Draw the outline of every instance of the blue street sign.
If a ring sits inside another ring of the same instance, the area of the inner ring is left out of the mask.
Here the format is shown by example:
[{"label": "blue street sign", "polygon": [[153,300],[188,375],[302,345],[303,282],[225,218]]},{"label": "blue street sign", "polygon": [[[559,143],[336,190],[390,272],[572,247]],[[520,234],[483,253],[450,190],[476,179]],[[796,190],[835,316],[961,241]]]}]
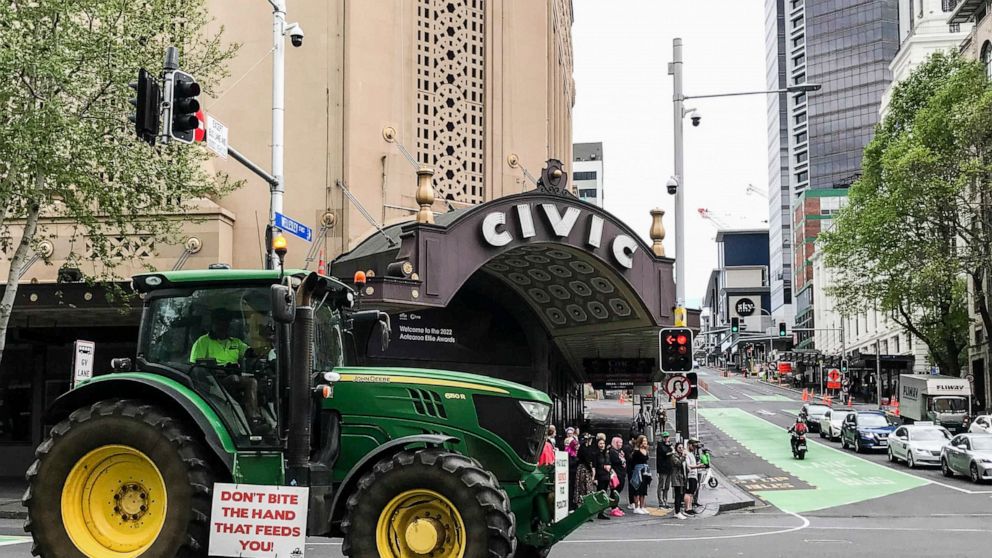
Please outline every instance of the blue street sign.
[{"label": "blue street sign", "polygon": [[276,213],[274,226],[284,232],[291,234],[308,242],[312,242],[313,233],[312,229],[296,221],[291,219],[280,213]]}]

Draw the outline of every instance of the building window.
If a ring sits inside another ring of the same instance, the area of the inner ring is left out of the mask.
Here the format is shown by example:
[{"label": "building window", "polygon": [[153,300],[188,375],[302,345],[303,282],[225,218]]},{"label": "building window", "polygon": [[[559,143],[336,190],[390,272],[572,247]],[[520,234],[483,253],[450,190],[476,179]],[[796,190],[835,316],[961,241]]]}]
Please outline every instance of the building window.
[{"label": "building window", "polygon": [[579,195],[580,199],[595,199],[597,196],[597,189],[579,189]]},{"label": "building window", "polygon": [[950,24],[949,25],[949,32],[952,33],[956,33],[960,32],[960,23],[952,23]]},{"label": "building window", "polygon": [[808,137],[808,136],[807,132],[801,132],[795,135],[795,139],[797,144],[805,143],[807,141]]},{"label": "building window", "polygon": [[896,336],[892,338],[891,343],[893,350],[893,354],[900,354],[900,341],[899,336]]},{"label": "building window", "polygon": [[577,181],[584,180],[597,180],[597,171],[578,171],[573,173],[573,180]]},{"label": "building window", "polygon": [[804,54],[801,54],[792,58],[793,65],[798,67],[799,66],[804,65],[806,61],[806,58]]},{"label": "building window", "polygon": [[806,83],[806,73],[802,73],[795,76],[793,82],[797,85]]},{"label": "building window", "polygon": [[[791,8],[794,10],[799,7],[803,6],[804,2],[804,0],[791,0]],[[945,2],[947,1],[949,0],[945,0]]]},{"label": "building window", "polygon": [[802,124],[806,122],[807,120],[807,114],[806,112],[802,112],[795,115],[794,119],[796,125]]},{"label": "building window", "polygon": [[807,161],[808,159],[808,152],[804,151],[803,151],[796,154],[796,163],[802,163]]},{"label": "building window", "polygon": [[985,69],[987,76],[992,77],[992,42],[986,41],[983,45],[981,51],[981,61]]},{"label": "building window", "polygon": [[791,24],[792,22],[792,29],[796,29],[802,26],[804,17],[803,19],[802,15],[792,19]]},{"label": "building window", "polygon": [[954,10],[959,2],[959,0],[942,0],[942,11],[946,13],[946,12],[950,12]]},{"label": "building window", "polygon": [[800,92],[800,93],[794,96],[794,103],[797,105],[805,104],[807,97],[805,92]]},{"label": "building window", "polygon": [[983,344],[984,340],[984,332],[982,326],[975,327],[975,345],[979,345]]},{"label": "building window", "polygon": [[802,183],[807,181],[808,179],[808,171],[801,171],[795,175],[798,183]]},{"label": "building window", "polygon": [[805,44],[805,37],[806,36],[802,35],[792,39],[792,44],[793,48],[795,48],[801,46]]}]

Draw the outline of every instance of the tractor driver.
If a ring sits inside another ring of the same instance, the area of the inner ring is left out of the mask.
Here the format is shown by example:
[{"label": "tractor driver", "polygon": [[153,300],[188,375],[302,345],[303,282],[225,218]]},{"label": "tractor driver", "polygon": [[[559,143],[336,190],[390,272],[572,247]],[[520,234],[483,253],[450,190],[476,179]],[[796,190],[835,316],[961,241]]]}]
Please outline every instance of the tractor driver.
[{"label": "tractor driver", "polygon": [[246,413],[253,428],[265,422],[260,413],[258,402],[258,382],[254,377],[241,375],[238,366],[240,361],[251,349],[243,340],[230,335],[230,325],[233,319],[233,313],[226,309],[218,308],[211,312],[211,324],[210,331],[199,338],[193,345],[190,356],[190,362],[195,364],[199,361],[212,360],[219,366],[232,368],[233,372],[222,380],[224,387],[236,393],[241,393]]}]

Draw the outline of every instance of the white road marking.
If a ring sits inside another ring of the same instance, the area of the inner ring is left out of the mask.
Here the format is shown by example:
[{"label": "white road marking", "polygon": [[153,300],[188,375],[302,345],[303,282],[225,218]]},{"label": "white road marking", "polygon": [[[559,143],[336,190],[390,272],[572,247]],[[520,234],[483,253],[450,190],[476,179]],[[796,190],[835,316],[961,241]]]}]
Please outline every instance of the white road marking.
[{"label": "white road marking", "polygon": [[0,541],[0,547],[4,546],[8,546],[20,544],[24,544],[28,543],[32,539],[25,537],[21,538],[17,538],[16,540]]},{"label": "white road marking", "polygon": [[757,413],[767,416],[775,416],[775,413],[762,409],[757,411]]},{"label": "white road marking", "polygon": [[[801,515],[784,510],[781,510],[785,513],[801,520],[802,524],[797,526],[785,527],[777,528],[772,526],[773,531],[766,531],[755,533],[747,533],[732,535],[723,535],[687,537],[631,538],[622,539],[627,543],[647,543],[681,541],[697,541],[720,540],[750,538],[784,534],[802,530],[808,528],[810,524],[809,520]],[[570,540],[566,539],[558,544],[580,543],[616,543],[617,539],[576,539]],[[748,528],[762,528],[752,526]]]}]

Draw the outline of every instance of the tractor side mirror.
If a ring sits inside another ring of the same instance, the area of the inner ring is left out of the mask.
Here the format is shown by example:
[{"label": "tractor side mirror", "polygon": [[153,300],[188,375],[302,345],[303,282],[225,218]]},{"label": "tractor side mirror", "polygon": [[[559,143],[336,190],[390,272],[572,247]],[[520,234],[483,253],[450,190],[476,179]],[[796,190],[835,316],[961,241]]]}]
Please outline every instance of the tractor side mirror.
[{"label": "tractor side mirror", "polygon": [[356,323],[370,323],[375,322],[372,328],[377,328],[380,338],[381,350],[385,351],[388,347],[390,341],[391,323],[389,315],[386,313],[374,310],[357,311],[351,315],[351,319]]},{"label": "tractor side mirror", "polygon": [[277,323],[288,324],[294,322],[296,306],[295,301],[295,296],[292,290],[288,285],[276,284],[270,287],[270,294],[273,318]]}]

